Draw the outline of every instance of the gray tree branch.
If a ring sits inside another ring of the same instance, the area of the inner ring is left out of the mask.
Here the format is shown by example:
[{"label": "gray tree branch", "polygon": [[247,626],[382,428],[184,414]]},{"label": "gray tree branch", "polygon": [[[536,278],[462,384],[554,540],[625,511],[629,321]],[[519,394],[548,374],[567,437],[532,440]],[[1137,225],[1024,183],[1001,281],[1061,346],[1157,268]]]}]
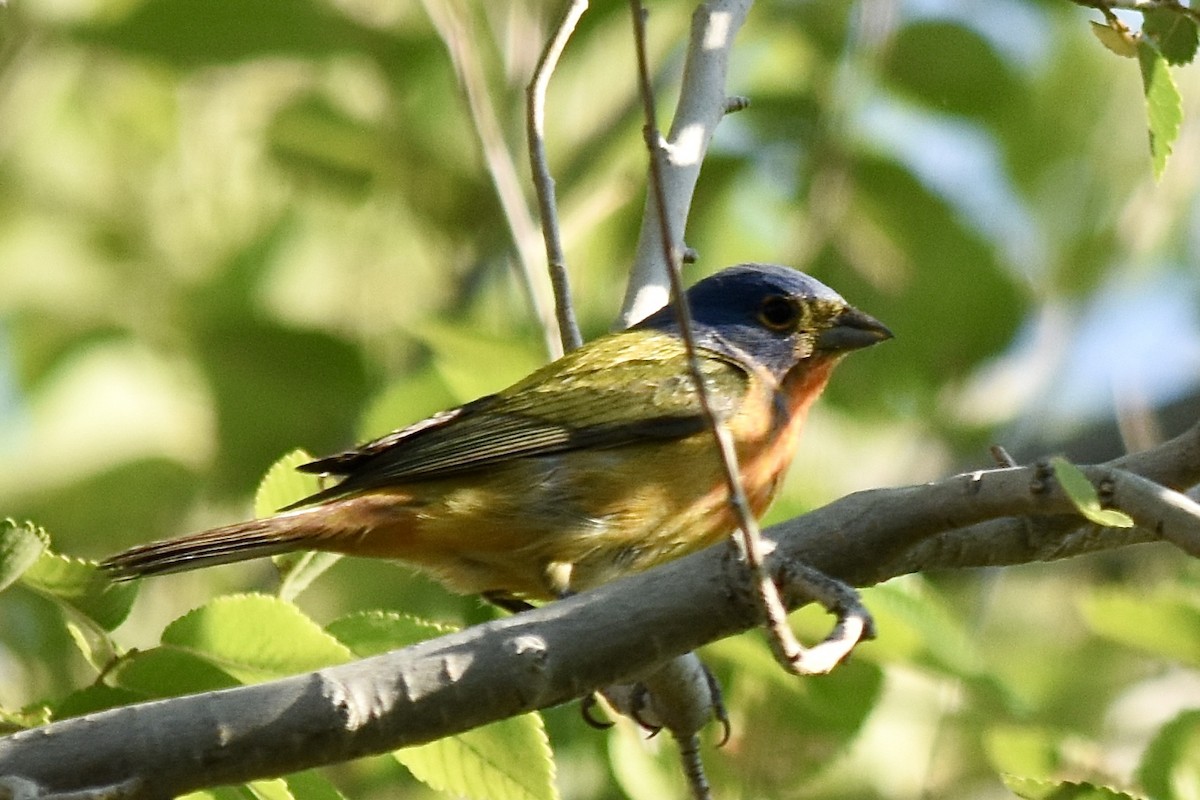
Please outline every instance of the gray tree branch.
[{"label": "gray tree branch", "polygon": [[[264,684],[135,705],[70,719],[0,739],[0,782],[17,796],[46,797],[116,788],[119,797],[163,798],[205,786],[244,782],[429,741],[513,715],[566,702],[601,687],[634,679],[663,662],[709,642],[753,628],[759,623],[750,595],[734,589],[742,572],[725,544],[561,602],[377,657]],[[917,570],[1011,564],[1052,560],[1144,542],[1173,541],[1196,554],[1200,509],[1179,491],[1200,483],[1200,428],[1200,423],[1155,449],[1083,469],[1093,483],[1105,487],[1113,506],[1133,513],[1140,527],[1121,530],[1082,525],[1071,503],[1043,466],[979,471],[924,485],[860,492],[766,530],[770,570],[785,577],[791,564],[806,564],[858,587]],[[785,585],[780,588],[790,609],[810,600]],[[1159,486],[1147,494],[1144,480]]]}]

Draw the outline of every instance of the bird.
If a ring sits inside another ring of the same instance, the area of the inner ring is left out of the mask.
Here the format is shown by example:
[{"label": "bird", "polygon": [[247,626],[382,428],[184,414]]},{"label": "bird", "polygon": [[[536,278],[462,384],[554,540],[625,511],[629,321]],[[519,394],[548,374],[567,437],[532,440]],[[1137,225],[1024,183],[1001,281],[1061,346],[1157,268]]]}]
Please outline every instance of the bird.
[{"label": "bird", "polygon": [[[133,547],[103,560],[101,567],[116,582],[307,549],[397,560],[427,573],[455,593],[480,595],[515,611],[534,601],[558,599],[661,564],[720,541],[738,526],[716,442],[703,413],[674,306],[670,303],[632,327],[601,336],[534,371],[508,388],[439,413],[350,450],[301,464],[299,471],[334,477],[338,482],[266,517]],[[806,273],[777,264],[749,263],[729,267],[699,281],[686,291],[699,367],[713,413],[731,435],[748,504],[756,518],[766,512],[794,455],[807,413],[844,355],[893,337],[888,328]]]}]

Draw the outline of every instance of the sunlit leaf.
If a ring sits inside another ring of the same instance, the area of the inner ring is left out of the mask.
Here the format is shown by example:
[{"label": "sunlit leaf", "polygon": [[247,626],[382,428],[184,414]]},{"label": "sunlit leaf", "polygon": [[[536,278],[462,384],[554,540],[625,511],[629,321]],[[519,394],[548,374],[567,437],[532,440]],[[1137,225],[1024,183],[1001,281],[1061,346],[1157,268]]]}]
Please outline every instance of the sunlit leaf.
[{"label": "sunlit leaf", "polygon": [[1146,103],[1150,149],[1155,177],[1160,179],[1182,124],[1182,100],[1168,67],[1168,61],[1157,48],[1144,39],[1138,45],[1138,53]]},{"label": "sunlit leaf", "polygon": [[137,592],[136,585],[128,583],[116,584],[100,571],[95,563],[43,551],[37,561],[23,573],[21,580],[26,586],[78,612],[105,631],[111,631],[127,617]]},{"label": "sunlit leaf", "polygon": [[476,800],[555,800],[558,796],[554,781],[554,762],[541,718],[536,712],[496,722],[452,737],[393,752],[394,757],[412,772],[417,779],[437,790]]},{"label": "sunlit leaf", "polygon": [[1059,484],[1080,513],[1091,522],[1110,527],[1133,527],[1135,523],[1127,514],[1114,509],[1102,508],[1098,494],[1095,488],[1080,469],[1061,457],[1053,457],[1050,461]]},{"label": "sunlit leaf", "polygon": [[297,471],[298,466],[313,460],[312,456],[300,448],[283,456],[270,467],[260,483],[255,494],[254,513],[257,518],[265,518],[273,515],[281,508],[300,500],[320,490],[321,486],[319,476]]},{"label": "sunlit leaf", "polygon": [[163,632],[161,642],[199,654],[243,682],[252,682],[294,674],[348,661],[351,657],[350,651],[292,604],[272,596],[247,594],[220,597],[172,622]]},{"label": "sunlit leaf", "polygon": [[49,545],[49,538],[45,531],[29,522],[19,523],[11,519],[0,520],[0,591],[18,579],[22,573],[36,562],[41,554]]},{"label": "sunlit leaf", "polygon": [[[395,751],[394,757],[408,768],[416,778],[439,791],[482,800],[551,800],[558,796],[554,783],[554,768],[548,740],[539,714],[526,714],[423,745]],[[391,612],[371,611],[355,613],[331,622],[326,630],[361,658],[407,646],[452,631],[449,627]]]}]

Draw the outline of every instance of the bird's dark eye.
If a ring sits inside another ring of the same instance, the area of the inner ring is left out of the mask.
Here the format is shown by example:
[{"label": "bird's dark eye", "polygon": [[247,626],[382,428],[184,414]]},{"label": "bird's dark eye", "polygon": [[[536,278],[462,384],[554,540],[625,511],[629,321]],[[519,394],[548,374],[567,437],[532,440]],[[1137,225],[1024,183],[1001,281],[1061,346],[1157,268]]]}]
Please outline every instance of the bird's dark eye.
[{"label": "bird's dark eye", "polygon": [[758,312],[757,318],[764,326],[773,331],[789,331],[795,328],[799,318],[799,310],[795,303],[787,297],[778,295],[767,296],[761,303]]}]

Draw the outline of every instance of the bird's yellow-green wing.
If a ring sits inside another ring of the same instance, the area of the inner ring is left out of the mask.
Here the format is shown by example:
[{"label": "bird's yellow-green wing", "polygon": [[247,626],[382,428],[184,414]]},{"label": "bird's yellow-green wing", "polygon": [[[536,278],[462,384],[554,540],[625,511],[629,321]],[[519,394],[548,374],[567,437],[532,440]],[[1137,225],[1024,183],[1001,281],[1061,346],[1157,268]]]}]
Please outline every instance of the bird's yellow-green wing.
[{"label": "bird's yellow-green wing", "polygon": [[[297,504],[303,505],[370,489],[464,473],[514,459],[565,452],[580,448],[606,448],[646,440],[679,438],[703,430],[704,423],[681,341],[676,336],[658,331],[636,330],[601,338],[546,366],[507,389],[437,415],[350,451],[304,465],[301,470],[345,476],[340,483]],[[732,414],[746,389],[748,377],[744,369],[724,356],[705,352],[701,361],[711,399],[720,417]]]}]

